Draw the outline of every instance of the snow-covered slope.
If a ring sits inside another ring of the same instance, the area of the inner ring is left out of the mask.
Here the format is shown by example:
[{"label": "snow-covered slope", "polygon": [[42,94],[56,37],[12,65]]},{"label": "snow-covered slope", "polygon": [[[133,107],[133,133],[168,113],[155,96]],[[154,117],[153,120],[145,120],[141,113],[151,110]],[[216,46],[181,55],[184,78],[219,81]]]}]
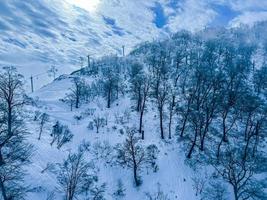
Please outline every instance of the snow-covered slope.
[{"label": "snow-covered slope", "polygon": [[[67,156],[69,152],[76,152],[79,144],[84,141],[90,142],[92,147],[98,143],[102,143],[106,142],[113,148],[115,145],[124,141],[126,135],[119,132],[120,129],[124,129],[125,126],[134,126],[138,124],[138,118],[135,112],[131,112],[130,121],[123,126],[115,121],[115,115],[123,115],[125,110],[130,110],[130,99],[126,97],[118,102],[114,103],[111,109],[106,109],[104,101],[100,98],[96,99],[91,103],[71,112],[68,106],[58,100],[66,95],[71,84],[72,76],[68,76],[62,79],[57,80],[34,93],[32,97],[38,100],[39,111],[48,113],[50,116],[49,126],[51,127],[57,120],[63,124],[67,124],[73,133],[74,137],[73,141],[63,146],[60,150],[50,145],[51,140],[49,128],[44,132],[41,141],[37,140],[38,134],[38,129],[37,124],[30,124],[28,125],[32,133],[30,137],[30,142],[34,145],[36,149],[32,165],[29,171],[28,182],[36,187],[42,186],[38,193],[29,193],[29,199],[37,200],[43,200],[58,186],[55,176],[48,171],[42,172],[47,166],[47,163],[53,163],[60,162]],[[144,119],[146,124],[145,133],[146,131],[146,140],[142,141],[142,145],[146,146],[152,144],[157,145],[160,151],[158,157],[158,162],[159,169],[156,173],[150,170],[143,170],[142,175],[143,185],[137,189],[134,185],[132,171],[128,169],[124,169],[120,166],[106,164],[106,159],[94,159],[93,155],[87,157],[88,161],[93,159],[96,166],[99,170],[98,174],[99,178],[99,183],[107,183],[107,188],[105,194],[106,199],[115,199],[112,195],[117,188],[117,183],[120,178],[126,189],[126,194],[125,199],[132,200],[146,199],[146,193],[153,193],[157,192],[159,185],[162,191],[171,199],[193,200],[198,199],[195,195],[192,185],[191,179],[194,175],[194,171],[184,163],[184,155],[175,141],[167,141],[163,142],[160,138],[157,120],[154,119],[156,112],[150,110]],[[98,115],[106,116],[108,120],[108,125],[101,129],[97,135],[96,130],[87,130],[87,124],[92,120],[92,116],[87,116],[78,122],[73,116],[80,115],[88,108],[95,108]],[[60,199],[60,193],[56,193],[56,199]],[[36,108],[30,108],[33,115]],[[87,77],[88,82],[93,80]]]},{"label": "snow-covered slope", "polygon": [[[59,74],[68,73],[81,66],[80,56],[84,58],[84,66],[87,62],[85,57],[89,54],[93,58],[108,54],[121,54],[122,45],[125,45],[126,54],[136,44],[139,42],[159,37],[161,30],[157,28],[153,22],[153,12],[147,13],[143,6],[138,4],[133,1],[129,2],[127,6],[121,5],[116,5],[116,1],[111,1],[100,6],[104,7],[102,12],[93,14],[71,4],[64,0],[31,0],[27,1],[13,0],[2,0],[0,3],[0,28],[1,32],[0,39],[0,64],[5,65],[15,65],[27,78],[31,75],[41,74],[35,79],[37,89],[41,86],[41,83],[47,83],[47,74],[45,73],[51,65],[57,66],[59,70]],[[117,13],[121,12],[120,21],[112,17],[114,7],[118,7]],[[131,13],[126,14],[133,17],[129,19],[122,16],[129,11],[128,7],[133,8]],[[140,16],[134,16],[135,10],[139,10]],[[153,6],[153,1],[146,6]]]}]

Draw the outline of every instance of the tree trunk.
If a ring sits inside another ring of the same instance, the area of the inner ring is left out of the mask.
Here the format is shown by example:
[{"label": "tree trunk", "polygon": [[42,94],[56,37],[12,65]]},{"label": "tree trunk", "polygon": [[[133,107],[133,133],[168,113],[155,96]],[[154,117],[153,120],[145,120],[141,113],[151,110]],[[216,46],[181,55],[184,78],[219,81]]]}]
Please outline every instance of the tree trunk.
[{"label": "tree trunk", "polygon": [[144,131],[143,129],[141,135],[142,133],[142,140],[144,140]]},{"label": "tree trunk", "polygon": [[[3,199],[4,200],[8,200],[7,194],[6,193],[6,189],[4,185],[4,183],[0,177],[0,187]],[[0,149],[0,168],[5,164],[4,159],[2,153],[2,149]]]},{"label": "tree trunk", "polygon": [[2,153],[2,149],[0,147],[0,167],[5,164],[5,163]]},{"label": "tree trunk", "polygon": [[135,165],[133,169],[134,169],[134,179],[136,186],[139,186],[139,182],[137,174],[137,168]]},{"label": "tree trunk", "polygon": [[43,129],[43,125],[41,125],[40,128],[38,140],[42,139],[41,138],[42,133]]},{"label": "tree trunk", "polygon": [[142,131],[143,117],[143,108],[140,113],[139,127],[139,133],[143,132]]},{"label": "tree trunk", "polygon": [[4,200],[11,200],[7,197],[6,190],[6,189],[2,180],[0,178],[0,186],[3,199]]},{"label": "tree trunk", "polygon": [[110,108],[111,100],[111,89],[108,90],[108,95],[107,108]]},{"label": "tree trunk", "polygon": [[190,149],[188,154],[187,157],[188,158],[190,159],[192,155],[194,148],[196,144],[197,136],[197,132],[195,131],[194,141],[193,142]]},{"label": "tree trunk", "polygon": [[160,125],[161,139],[164,139],[164,135],[163,122],[163,112],[162,108],[159,109],[160,119]]},{"label": "tree trunk", "polygon": [[234,194],[234,196],[235,200],[239,200],[238,195],[237,187],[233,186]]},{"label": "tree trunk", "polygon": [[206,136],[208,132],[209,123],[207,121],[202,137],[199,139],[201,140],[200,149],[202,151],[204,151],[204,144]]},{"label": "tree trunk", "polygon": [[171,139],[171,135],[173,134],[171,134],[172,122],[172,114],[170,114],[169,125],[169,137],[167,138]]},{"label": "tree trunk", "polygon": [[183,122],[182,129],[181,130],[180,137],[183,137],[184,135],[185,128],[187,120],[187,113]]},{"label": "tree trunk", "polygon": [[8,102],[8,134],[7,132],[8,136],[10,136],[12,135],[12,113],[11,102]]},{"label": "tree trunk", "polygon": [[75,107],[78,108],[79,108],[79,97],[77,95],[76,99],[76,103]]},{"label": "tree trunk", "polygon": [[174,97],[173,95],[172,100],[170,107],[169,123],[169,139],[171,139],[171,134],[172,136],[171,132],[172,124],[173,111],[175,104],[175,95]]}]

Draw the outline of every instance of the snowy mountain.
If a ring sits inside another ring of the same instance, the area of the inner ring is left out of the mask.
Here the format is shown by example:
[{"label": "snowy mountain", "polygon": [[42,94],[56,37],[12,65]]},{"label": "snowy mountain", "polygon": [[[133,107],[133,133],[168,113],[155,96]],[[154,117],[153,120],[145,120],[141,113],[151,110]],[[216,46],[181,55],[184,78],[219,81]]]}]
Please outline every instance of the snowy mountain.
[{"label": "snowy mountain", "polygon": [[[62,199],[129,200],[237,200],[250,199],[261,200],[267,198],[266,187],[267,158],[266,151],[267,109],[267,43],[266,32],[267,22],[261,22],[252,26],[243,25],[238,28],[209,28],[193,33],[189,31],[180,31],[165,39],[162,38],[137,45],[128,55],[123,56],[111,55],[100,57],[88,65],[77,66],[74,61],[75,70],[68,74],[57,76],[53,81],[30,94],[24,91],[25,85],[23,77],[12,67],[4,67],[0,72],[0,200],[58,200]],[[49,33],[39,37],[59,39],[55,29],[49,29]],[[106,21],[114,27],[115,22],[105,16]],[[62,52],[66,57],[61,58],[67,60],[71,53],[66,55]],[[45,51],[51,53],[49,48],[43,47]],[[20,26],[25,27],[26,20]]]},{"label": "snowy mountain", "polygon": [[266,186],[267,158],[266,151],[267,109],[267,1],[262,0],[45,0],[0,0],[0,200],[92,200],[253,200],[267,200]]}]

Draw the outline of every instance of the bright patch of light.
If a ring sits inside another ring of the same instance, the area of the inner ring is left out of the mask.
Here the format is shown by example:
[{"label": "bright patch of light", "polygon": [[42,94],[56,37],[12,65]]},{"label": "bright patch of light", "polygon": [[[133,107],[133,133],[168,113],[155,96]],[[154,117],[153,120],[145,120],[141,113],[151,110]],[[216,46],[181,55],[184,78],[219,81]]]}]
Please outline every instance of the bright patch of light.
[{"label": "bright patch of light", "polygon": [[100,0],[67,0],[68,3],[69,1],[69,3],[81,8],[82,8],[90,12],[94,12],[96,11],[98,6],[100,2]]}]

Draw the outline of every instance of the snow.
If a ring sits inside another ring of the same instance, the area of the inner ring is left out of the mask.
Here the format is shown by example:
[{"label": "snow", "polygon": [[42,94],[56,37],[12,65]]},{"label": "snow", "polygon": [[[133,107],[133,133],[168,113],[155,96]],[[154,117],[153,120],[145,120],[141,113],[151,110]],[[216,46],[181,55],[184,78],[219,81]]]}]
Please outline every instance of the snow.
[{"label": "snow", "polygon": [[[33,159],[33,165],[30,166],[27,182],[34,186],[42,186],[43,190],[38,193],[30,193],[27,199],[36,200],[45,200],[47,193],[52,192],[57,185],[56,177],[48,171],[40,172],[47,167],[47,163],[55,163],[60,162],[67,156],[69,152],[76,152],[79,144],[84,141],[89,142],[93,145],[96,143],[108,142],[113,147],[117,144],[123,142],[125,135],[121,135],[118,130],[124,126],[116,124],[114,114],[122,115],[124,111],[130,108],[130,99],[126,97],[118,102],[114,103],[110,109],[106,109],[104,99],[98,98],[87,105],[82,105],[80,109],[76,109],[72,113],[64,103],[58,100],[64,97],[71,85],[72,76],[65,76],[63,79],[57,80],[51,83],[31,94],[32,98],[38,99],[38,108],[32,107],[28,108],[33,114],[35,110],[48,113],[50,117],[49,129],[45,130],[40,141],[38,139],[38,128],[37,124],[28,124],[28,128],[32,133],[29,139],[30,143],[34,144],[35,152]],[[152,193],[156,192],[159,184],[164,193],[168,194],[170,199],[180,199],[193,200],[197,199],[192,188],[192,179],[193,170],[188,166],[184,164],[185,156],[180,150],[179,144],[174,141],[162,141],[160,137],[157,120],[154,119],[155,111],[151,110],[144,115],[145,125],[145,140],[141,142],[144,146],[151,144],[156,144],[160,151],[157,162],[159,166],[159,170],[155,172],[144,170],[142,174],[143,183],[138,189],[134,186],[132,170],[124,169],[120,166],[111,166],[102,159],[94,160],[95,165],[100,169],[98,175],[101,183],[107,183],[107,190],[104,196],[108,199],[113,199],[112,194],[116,190],[118,180],[121,179],[126,189],[126,195],[125,199],[132,200],[145,199],[147,192]],[[50,135],[51,127],[56,120],[64,124],[68,125],[74,136],[73,141],[64,145],[59,151],[55,146],[50,146]],[[108,117],[108,126],[100,129],[100,133],[96,134],[96,130],[88,130],[87,126],[92,117],[89,116],[78,122],[73,116],[83,113],[88,108],[96,108],[99,115],[103,114]],[[131,118],[127,126],[133,126],[138,124],[138,118],[135,112],[131,112]],[[57,199],[60,199],[60,193],[57,193]],[[117,126],[116,131],[111,127]],[[87,159],[90,161],[93,156]]]},{"label": "snow", "polygon": [[[115,54],[121,55],[122,45],[126,47],[127,55],[134,46],[141,42],[166,37],[180,29],[186,29],[192,31],[199,30],[213,23],[216,18],[216,23],[221,22],[221,17],[226,11],[221,8],[231,10],[232,17],[228,19],[223,18],[225,24],[235,27],[245,22],[247,24],[267,18],[266,10],[262,10],[262,0],[250,1],[243,5],[243,1],[231,2],[229,6],[224,0],[214,1],[215,10],[206,0],[192,0],[187,1],[159,0],[134,1],[124,0],[101,0],[94,13],[70,4],[68,0],[29,0],[25,1],[17,0],[0,0],[0,66],[13,65],[25,76],[25,90],[30,94],[30,77],[33,76],[34,92],[29,95],[37,101],[37,107],[27,106],[27,112],[31,118],[36,111],[45,112],[50,115],[50,121],[42,135],[42,139],[38,141],[38,126],[36,122],[27,122],[27,126],[31,134],[28,138],[29,142],[34,145],[35,150],[32,162],[28,169],[29,174],[26,178],[26,184],[43,187],[39,192],[29,193],[28,200],[45,200],[48,193],[52,192],[57,186],[56,176],[48,171],[42,172],[49,163],[61,162],[71,152],[76,152],[78,147],[83,141],[90,142],[91,147],[97,143],[107,142],[113,147],[124,141],[126,134],[122,135],[118,132],[126,126],[138,127],[138,118],[137,113],[131,111],[131,120],[124,125],[116,123],[115,115],[123,115],[125,110],[131,110],[131,102],[127,96],[114,103],[110,109],[106,109],[106,102],[100,97],[78,109],[71,112],[69,106],[58,100],[65,96],[71,86],[73,76],[65,75],[55,80],[48,76],[47,71],[54,64],[59,70],[57,76],[71,72],[86,64],[86,58],[88,54],[94,59],[104,55]],[[160,139],[157,115],[154,105],[150,103],[149,109],[144,116],[144,122],[145,140],[140,142],[145,146],[152,144],[157,145],[160,151],[157,162],[160,169],[155,173],[145,169],[142,174],[143,185],[138,188],[134,187],[132,171],[118,166],[110,166],[102,159],[95,159],[93,155],[88,157],[88,161],[93,159],[99,170],[100,183],[107,183],[106,199],[113,199],[112,194],[117,186],[117,182],[120,178],[126,188],[126,199],[132,200],[146,199],[146,192],[156,192],[159,184],[170,199],[197,200],[191,178],[196,172],[184,163],[185,157],[179,142]],[[66,144],[60,149],[50,145],[51,139],[50,134],[51,128],[57,120],[68,126],[74,135],[72,142]],[[98,134],[93,130],[87,130],[88,123],[93,120],[91,116],[86,116],[79,121],[73,117],[81,115],[87,108],[95,108],[98,114],[108,118],[108,126],[101,128]],[[255,55],[256,68],[261,65],[261,51]],[[56,199],[61,199],[61,194],[57,193]],[[95,80],[86,77],[88,83]],[[84,57],[84,62],[80,63],[80,57]]]}]

